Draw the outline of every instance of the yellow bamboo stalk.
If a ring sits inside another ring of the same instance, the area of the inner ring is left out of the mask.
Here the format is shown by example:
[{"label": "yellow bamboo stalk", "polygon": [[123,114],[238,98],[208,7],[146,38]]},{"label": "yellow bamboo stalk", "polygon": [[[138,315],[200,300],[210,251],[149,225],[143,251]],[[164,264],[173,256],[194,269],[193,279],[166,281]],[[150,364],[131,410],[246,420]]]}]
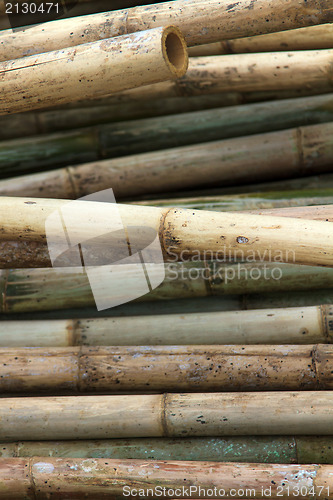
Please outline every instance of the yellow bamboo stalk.
[{"label": "yellow bamboo stalk", "polygon": [[84,97],[91,98],[160,81],[167,80],[182,76],[187,69],[188,59],[185,40],[178,28],[170,26],[164,28],[158,28],[116,38],[85,44],[72,48],[40,54],[23,59],[0,63],[0,72],[2,76],[2,90],[0,98],[0,114],[6,114],[74,101]]},{"label": "yellow bamboo stalk", "polygon": [[29,393],[37,394],[46,392],[50,394],[109,393],[107,394],[126,393],[133,394],[163,392],[189,392],[287,390],[333,390],[333,380],[331,370],[333,359],[333,345],[312,345],[305,346],[235,345],[213,347],[208,345],[187,346],[87,347],[77,347],[23,348],[9,347],[0,349],[0,394]]},{"label": "yellow bamboo stalk", "polygon": [[330,0],[321,0],[320,4],[316,1],[312,0],[305,3],[298,0],[242,0],[234,4],[225,4],[216,0],[212,0],[208,3],[197,0],[179,0],[105,13],[49,22],[46,31],[42,25],[33,26],[13,34],[9,29],[0,35],[0,60],[15,59],[26,55],[54,50],[79,44],[167,25],[174,24],[182,30],[189,45],[220,41],[222,32],[226,39],[272,32],[331,22],[333,18],[332,6]]},{"label": "yellow bamboo stalk", "polygon": [[329,465],[298,465],[227,463],[212,462],[127,460],[97,458],[91,459],[69,458],[35,457],[31,458],[0,458],[0,481],[2,485],[0,492],[0,499],[20,500],[24,498],[28,500],[40,500],[50,497],[53,493],[59,498],[87,498],[91,499],[102,498],[113,499],[140,496],[147,499],[155,494],[162,498],[181,498],[182,492],[185,498],[223,498],[230,500],[235,499],[235,494],[244,499],[290,498],[290,491],[297,492],[302,490],[304,498],[319,498],[323,493],[326,499],[331,500],[331,492],[333,485],[332,475],[333,467]]},{"label": "yellow bamboo stalk", "polygon": [[189,49],[189,55],[194,57],[229,54],[284,51],[309,50],[313,50],[333,48],[333,23],[325,24],[285,31],[231,40],[225,40],[218,42],[196,46]]},{"label": "yellow bamboo stalk", "polygon": [[[333,266],[333,234],[329,222],[313,221],[282,217],[270,217],[247,214],[222,213],[171,208],[161,208],[130,205],[117,205],[119,213],[125,227],[133,225],[133,221],[139,221],[141,226],[153,229],[159,236],[163,253],[168,257],[184,260],[192,255],[206,257],[209,251],[210,258],[230,252],[234,257],[244,259],[258,255],[265,260],[277,258],[286,263],[292,259],[292,263]],[[114,204],[106,203],[78,201],[74,204],[67,200],[55,200],[39,198],[16,198],[2,197],[0,203],[3,208],[0,223],[2,240],[17,240],[22,239],[45,242],[45,221],[53,212],[63,210],[67,203],[73,204],[66,211],[66,227],[75,227],[75,236],[77,242],[91,239],[92,224],[96,235],[102,235],[110,231],[107,221],[114,217]],[[59,234],[58,225],[48,224],[48,236],[53,244],[64,244],[63,234]],[[123,251],[120,244],[119,251]]]},{"label": "yellow bamboo stalk", "polygon": [[234,344],[292,344],[333,343],[333,307],[329,305],[320,306],[222,312],[208,312],[180,314],[173,314],[103,318],[86,318],[63,320],[50,320],[2,321],[2,328],[0,332],[0,347],[60,347],[80,345],[94,346],[165,345],[198,345],[206,343],[211,345]]},{"label": "yellow bamboo stalk", "polygon": [[36,397],[22,398],[2,398],[0,409],[1,424],[0,435],[1,441],[30,440],[70,439],[96,439],[142,437],[176,437],[199,436],[249,435],[286,435],[286,428],[290,434],[300,435],[313,435],[315,429],[316,435],[333,435],[333,421],[331,415],[333,400],[333,391],[279,392],[194,393],[141,395]]}]

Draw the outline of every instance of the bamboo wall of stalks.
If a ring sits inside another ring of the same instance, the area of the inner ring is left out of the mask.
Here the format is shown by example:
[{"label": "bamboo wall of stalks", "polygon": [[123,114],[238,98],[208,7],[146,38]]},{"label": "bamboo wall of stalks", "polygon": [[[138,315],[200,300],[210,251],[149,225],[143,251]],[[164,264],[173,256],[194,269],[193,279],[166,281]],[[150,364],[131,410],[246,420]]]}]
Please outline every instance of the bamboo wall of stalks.
[{"label": "bamboo wall of stalks", "polygon": [[[103,0],[82,0],[61,19],[5,31],[0,7],[0,414],[0,499],[123,499],[125,485],[137,488],[165,487],[163,498],[187,498],[174,490],[190,485],[218,490],[212,494],[191,491],[190,498],[291,498],[294,489],[307,499],[333,499],[333,230],[333,190],[332,5],[330,0],[243,0],[230,4],[216,0],[178,0],[145,5],[143,1],[117,0],[112,6]],[[75,199],[110,189],[92,201]],[[119,203],[106,203],[112,189]],[[143,498],[158,498],[145,492]]]}]

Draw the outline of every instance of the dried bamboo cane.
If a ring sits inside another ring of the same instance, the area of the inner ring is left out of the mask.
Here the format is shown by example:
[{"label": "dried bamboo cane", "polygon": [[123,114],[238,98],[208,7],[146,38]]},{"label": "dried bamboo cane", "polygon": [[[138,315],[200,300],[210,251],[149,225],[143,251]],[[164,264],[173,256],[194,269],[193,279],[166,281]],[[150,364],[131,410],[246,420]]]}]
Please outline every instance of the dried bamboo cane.
[{"label": "dried bamboo cane", "polygon": [[[162,392],[198,392],[302,390],[333,390],[333,378],[331,372],[333,357],[333,346],[321,344],[307,346],[282,346],[262,345],[252,346],[242,345],[217,346],[201,345],[196,347],[188,346],[86,347],[76,347],[24,348],[8,347],[0,349],[0,394],[25,393],[69,394],[92,393],[127,393],[134,394]],[[333,308],[331,308],[332,323],[333,325]]]},{"label": "dried bamboo cane", "polygon": [[147,6],[135,7],[131,9],[79,17],[75,19],[59,20],[48,23],[47,33],[40,24],[21,31],[12,36],[12,32],[8,30],[1,34],[0,45],[0,60],[13,59],[21,57],[25,55],[49,51],[124,34],[167,25],[174,24],[183,31],[188,45],[192,45],[220,41],[222,32],[226,39],[247,36],[332,22],[333,18],[332,6],[329,0],[321,0],[319,5],[317,1],[309,0],[305,5],[296,0],[253,0],[242,0],[231,7],[223,4],[216,0],[211,0],[208,5],[203,4],[201,0],[186,1],[180,0]]},{"label": "dried bamboo cane", "polygon": [[134,204],[145,206],[153,205],[162,207],[176,205],[181,208],[217,211],[241,211],[290,207],[294,208],[298,206],[302,207],[306,206],[333,205],[333,189],[324,189],[320,190],[311,190],[279,192],[251,193],[245,195],[225,196],[207,196],[190,198],[178,198],[138,201]]},{"label": "dried bamboo cane", "polygon": [[[23,188],[25,194],[32,192],[35,196],[45,192],[54,197],[61,195],[71,198],[75,198],[111,187],[117,197],[127,197],[151,193],[166,192],[212,185],[228,185],[295,177],[327,172],[331,172],[333,157],[333,122],[323,124],[313,125],[291,129],[192,145],[82,164],[64,169],[41,173],[33,177],[26,177],[1,183],[1,195],[11,192],[19,196]],[[21,148],[17,149],[18,141],[14,140],[1,147],[0,172],[2,177],[21,173],[27,170],[49,167],[53,163],[68,160],[68,142],[58,141],[58,136],[54,135],[52,145],[58,148],[55,153],[45,153],[44,138],[37,142],[42,146],[37,150],[39,163],[35,159],[36,149],[28,139],[19,141]],[[73,138],[72,155],[75,159],[95,155],[96,143],[94,136],[82,134],[76,131],[68,135],[69,139]],[[29,155],[29,159],[22,161],[22,155]],[[22,187],[13,189],[13,182]]]},{"label": "dried bamboo cane", "polygon": [[143,395],[35,397],[23,398],[3,398],[0,408],[1,425],[0,436],[1,441],[65,439],[97,439],[143,437],[173,437],[243,435],[285,435],[287,429],[290,434],[301,435],[313,435],[314,429],[317,435],[333,435],[333,422],[331,416],[333,397],[333,391],[278,392],[195,393]]},{"label": "dried bamboo cane", "polygon": [[171,460],[231,462],[296,464],[295,463],[305,464],[310,463],[333,464],[333,436],[246,436],[221,438],[136,438],[128,440],[123,439],[66,441],[35,441],[8,442],[0,443],[0,457],[6,458],[15,457],[34,457],[38,456],[49,457],[94,458],[148,460]]},{"label": "dried bamboo cane", "polygon": [[233,344],[292,344],[333,343],[333,309],[331,305],[320,306],[261,310],[253,310],[226,312],[210,312],[136,316],[85,319],[26,321],[2,321],[2,331],[0,331],[0,347],[60,347],[80,345],[92,346],[169,345],[193,345],[208,344],[212,345]]},{"label": "dried bamboo cane", "polygon": [[[0,241],[0,269],[7,269],[20,267],[27,268],[38,268],[51,267],[52,265],[48,248],[46,242],[31,241],[18,238],[17,240],[11,241]],[[250,213],[260,215],[266,214],[279,217],[288,217],[329,222],[333,222],[333,205],[326,205],[324,206],[295,207],[253,210],[244,211],[244,213]],[[101,261],[105,262],[109,258],[108,262],[114,258],[114,251],[113,247],[102,247],[101,249],[97,248],[91,253],[90,257],[96,260],[96,264],[100,264]],[[69,267],[73,265],[72,254],[69,253],[67,258],[63,253],[62,262],[62,266]],[[207,256],[211,259],[211,253]],[[225,261],[229,260],[226,256]],[[230,259],[233,256],[229,254]],[[172,255],[173,259],[176,256]]]},{"label": "dried bamboo cane", "polygon": [[83,98],[92,98],[119,91],[183,76],[187,69],[188,59],[185,41],[179,29],[169,25],[165,28],[157,28],[113,39],[108,39],[78,46],[41,54],[27,58],[0,63],[0,73],[2,73],[2,93],[0,97],[0,114],[15,113],[47,106],[69,102]]},{"label": "dried bamboo cane", "polygon": [[200,45],[189,48],[189,55],[195,57],[202,56],[241,53],[286,51],[307,50],[326,49],[333,48],[333,23],[308,27],[245,38],[241,38],[232,40],[226,40],[210,44]]},{"label": "dried bamboo cane", "polygon": [[[237,263],[229,264],[213,261],[209,262],[169,263],[165,268],[166,276],[163,283],[156,289],[137,299],[145,301],[179,299],[220,295],[232,295],[309,290],[313,291],[333,287],[333,269],[306,266],[284,265],[280,262],[266,263]],[[8,269],[0,272],[0,289],[1,295],[0,312],[10,314],[19,312],[94,307],[95,303],[87,275],[72,269],[62,268],[44,269]],[[115,278],[110,279],[106,285],[102,279],[105,275],[105,269],[101,266],[101,285],[93,287],[95,294],[102,295],[109,299],[111,304],[116,299],[124,297],[122,282],[135,287],[138,279],[133,274],[133,267],[123,265]],[[155,280],[154,269],[146,264],[151,279]],[[158,278],[161,272],[158,268]]]},{"label": "dried bamboo cane", "polygon": [[[330,130],[333,119],[333,99],[330,95],[246,105],[187,113],[176,115],[117,123],[101,124],[88,128],[82,128],[45,136],[26,138],[0,144],[1,158],[0,167],[2,174],[15,171],[47,168],[103,158],[110,158],[193,144],[198,145],[198,134],[204,143],[212,141],[287,129],[294,127],[326,123],[317,127],[317,134],[322,132],[324,141],[329,141],[325,133],[326,127]],[[74,178],[69,180],[70,185],[76,186],[77,182],[70,170],[43,173],[31,179],[34,187],[33,192],[29,194],[30,187],[26,184],[30,179],[12,179],[15,186],[15,194],[23,193],[27,195],[41,194],[38,188],[43,187],[43,197],[48,196],[47,176],[51,177],[52,197],[66,197],[67,193],[60,190],[61,183],[56,181],[57,173],[60,178],[68,175]],[[262,141],[266,138],[258,137],[255,147],[259,161]],[[113,170],[116,160],[112,162],[102,162],[99,169],[107,170],[108,166]],[[9,192],[10,180],[4,184]],[[99,175],[100,183],[104,180],[105,175]],[[141,166],[139,156],[136,170]],[[53,117],[57,119],[60,112],[56,112]],[[43,131],[39,124],[34,128]],[[34,113],[40,123],[38,116],[43,113]],[[171,152],[163,152],[168,158]],[[250,140],[240,139],[247,144]],[[133,158],[127,158],[129,165]],[[5,194],[1,187],[0,183],[0,193]],[[64,113],[63,121],[68,116]]]},{"label": "dried bamboo cane", "polygon": [[[107,220],[114,220],[116,206],[124,227],[133,226],[133,220],[139,221],[141,226],[157,232],[160,240],[162,251],[169,260],[174,260],[195,257],[211,258],[228,253],[235,258],[243,259],[272,260],[277,259],[281,262],[291,262],[301,264],[333,266],[333,234],[329,223],[325,222],[286,218],[258,216],[252,214],[199,211],[172,208],[162,209],[155,207],[147,207],[87,201],[72,201],[32,198],[15,198],[3,197],[0,201],[0,205],[6,209],[0,223],[2,240],[22,239],[44,242],[46,237],[45,223],[50,215],[61,210],[65,218],[64,223],[68,228],[75,227],[75,241],[84,241],[92,238],[92,225],[94,229],[94,235],[108,234],[112,229],[107,224]],[[64,236],[57,224],[48,223],[48,242],[64,245]],[[123,239],[115,240],[114,247],[124,257]]]},{"label": "dried bamboo cane", "polygon": [[84,497],[92,499],[100,498],[115,499],[138,494],[143,498],[149,498],[154,494],[163,498],[173,498],[175,494],[195,498],[223,498],[227,500],[235,498],[235,492],[243,498],[266,499],[268,494],[272,498],[289,498],[290,491],[309,491],[307,498],[314,494],[317,498],[324,492],[326,500],[331,500],[332,478],[332,467],[328,465],[308,465],[254,464],[206,462],[128,460],[83,459],[37,457],[33,458],[9,458],[0,460],[0,479],[2,486],[0,498],[8,500],[8,493],[11,499],[44,500],[54,493],[60,498],[80,499]]}]

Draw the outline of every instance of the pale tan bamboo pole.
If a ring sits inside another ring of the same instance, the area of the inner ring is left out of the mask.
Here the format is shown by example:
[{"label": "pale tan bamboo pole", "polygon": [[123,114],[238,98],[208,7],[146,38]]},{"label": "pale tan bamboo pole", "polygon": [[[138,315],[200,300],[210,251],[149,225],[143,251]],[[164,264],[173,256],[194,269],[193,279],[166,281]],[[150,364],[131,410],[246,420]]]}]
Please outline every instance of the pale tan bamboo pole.
[{"label": "pale tan bamboo pole", "polygon": [[[228,252],[235,257],[245,259],[250,256],[265,260],[279,259],[283,262],[329,266],[333,266],[333,234],[329,223],[318,221],[313,221],[290,218],[268,217],[249,214],[222,213],[179,209],[175,208],[161,209],[154,207],[140,207],[133,205],[117,205],[119,213],[125,227],[133,225],[133,220],[140,221],[140,225],[153,229],[158,233],[163,253],[171,259],[182,259],[195,255],[213,258],[218,255],[224,255]],[[45,242],[45,220],[55,211],[63,210],[66,204],[71,203],[71,208],[66,210],[66,227],[75,227],[77,242],[91,239],[91,226],[93,222],[95,234],[100,235],[110,231],[106,223],[108,215],[114,218],[114,204],[106,203],[77,201],[74,205],[70,201],[33,198],[16,198],[2,197],[0,204],[4,209],[0,224],[2,240],[28,239]],[[63,234],[59,234],[58,224],[50,224],[48,232],[49,242],[64,244]],[[83,220],[89,220],[90,224],[78,224]]]},{"label": "pale tan bamboo pole", "polygon": [[49,23],[45,32],[40,24],[21,31],[12,36],[12,32],[8,30],[1,34],[0,45],[0,60],[13,59],[30,54],[39,53],[88,42],[152,28],[173,24],[180,28],[184,34],[188,45],[192,45],[220,41],[222,32],[226,39],[253,35],[331,22],[333,18],[332,6],[329,0],[308,0],[306,4],[297,0],[242,0],[233,6],[222,4],[217,0],[211,0],[208,5],[200,0],[183,1],[179,0],[124,10],[80,17],[73,19],[53,21]]},{"label": "pale tan bamboo pole", "polygon": [[211,346],[207,345],[187,346],[85,347],[71,347],[27,348],[8,347],[0,349],[0,394],[37,394],[42,393],[53,394],[106,393],[110,394],[123,393],[136,394],[162,392],[205,392],[224,391],[333,390],[333,378],[331,372],[333,357],[333,346],[322,344],[303,346],[279,346],[265,345],[249,346],[245,345]]},{"label": "pale tan bamboo pole", "polygon": [[0,71],[2,75],[2,91],[0,99],[0,114],[5,114],[35,109],[51,105],[69,102],[85,97],[91,98],[160,81],[173,79],[184,75],[188,62],[186,44],[180,31],[171,25],[165,28],[157,28],[113,39],[108,39],[65,49],[41,54],[27,58],[0,63]]},{"label": "pale tan bamboo pole", "polygon": [[225,40],[218,42],[196,46],[189,49],[189,55],[193,57],[224,54],[241,53],[287,51],[328,49],[333,47],[333,23],[325,24],[285,31],[249,37],[230,40]]},{"label": "pale tan bamboo pole", "polygon": [[245,211],[243,213],[247,213],[259,215],[267,215],[283,217],[289,217],[305,219],[311,218],[313,220],[318,220],[330,222],[333,222],[333,206],[315,206],[313,207],[290,207],[270,209]]},{"label": "pale tan bamboo pole", "polygon": [[26,440],[74,439],[95,439],[168,436],[172,437],[242,435],[286,435],[286,428],[290,434],[301,435],[313,435],[314,428],[316,435],[333,435],[333,423],[331,412],[333,401],[333,391],[276,392],[195,393],[139,395],[35,397],[23,398],[2,398],[0,409],[1,424],[0,435],[1,441]]},{"label": "pale tan bamboo pole", "polygon": [[333,343],[333,308],[329,305],[308,307],[280,308],[267,310],[256,310],[173,314],[102,318],[59,320],[2,321],[0,335],[0,347],[60,347],[80,345],[94,346],[165,345],[199,345],[204,343],[212,345],[231,344],[292,344]]},{"label": "pale tan bamboo pole", "polygon": [[89,499],[104,498],[110,499],[135,498],[140,493],[142,498],[152,498],[155,490],[156,497],[167,498],[181,498],[182,492],[184,498],[223,498],[230,500],[238,496],[245,499],[290,498],[290,491],[304,493],[304,498],[319,498],[323,493],[327,500],[332,500],[332,465],[300,465],[225,463],[209,461],[204,462],[178,461],[119,460],[95,458],[91,459],[39,457],[32,458],[0,458],[0,480],[3,487],[0,493],[0,498],[7,500],[10,491],[10,499],[44,500],[54,493],[60,498],[80,499],[84,497]]},{"label": "pale tan bamboo pole", "polygon": [[[333,122],[279,131],[196,144],[163,150],[87,163],[75,166],[1,181],[0,190],[1,195],[30,195],[39,196],[44,191],[53,197],[59,197],[60,193],[70,198],[75,198],[111,187],[117,197],[129,197],[196,187],[206,185],[232,185],[285,178],[296,177],[331,171],[333,158]],[[4,148],[8,155],[8,163],[12,165],[9,172],[4,161],[1,171],[8,175],[13,175],[12,171],[18,165],[25,166],[20,157],[14,162],[15,152],[14,144],[11,152],[6,143]]]}]

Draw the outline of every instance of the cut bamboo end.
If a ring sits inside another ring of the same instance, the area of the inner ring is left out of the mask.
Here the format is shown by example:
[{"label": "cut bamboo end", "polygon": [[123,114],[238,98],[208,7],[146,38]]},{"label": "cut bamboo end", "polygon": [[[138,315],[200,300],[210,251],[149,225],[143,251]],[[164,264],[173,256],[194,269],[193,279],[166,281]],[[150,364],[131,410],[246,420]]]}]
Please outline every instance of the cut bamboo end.
[{"label": "cut bamboo end", "polygon": [[186,42],[184,37],[179,29],[173,26],[168,26],[163,30],[162,35],[162,50],[163,56],[169,68],[171,73],[175,75],[176,77],[180,77],[184,75],[187,69],[188,65],[188,55]]}]

